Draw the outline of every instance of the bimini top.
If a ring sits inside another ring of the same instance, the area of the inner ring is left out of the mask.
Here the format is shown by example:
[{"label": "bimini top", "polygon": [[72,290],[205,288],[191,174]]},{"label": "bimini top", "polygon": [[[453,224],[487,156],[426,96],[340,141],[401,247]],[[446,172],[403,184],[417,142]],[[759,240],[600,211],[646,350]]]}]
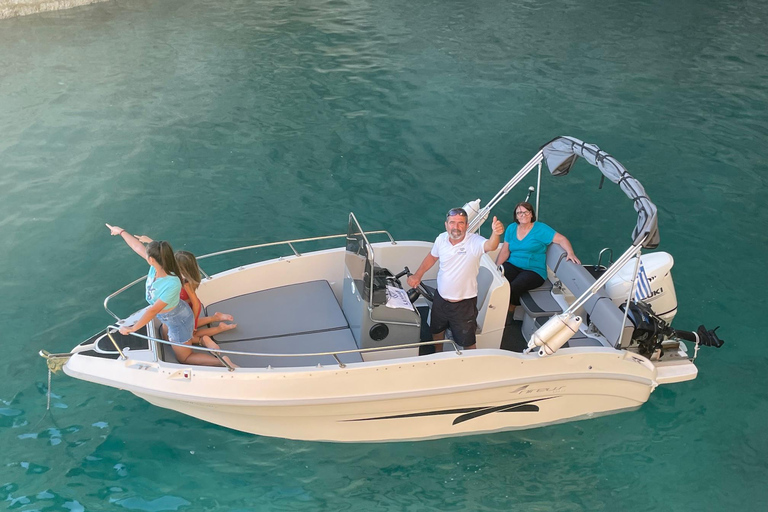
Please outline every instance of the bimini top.
[{"label": "bimini top", "polygon": [[638,219],[632,235],[634,245],[638,245],[642,242],[643,247],[651,249],[656,248],[660,240],[657,221],[657,208],[649,198],[640,182],[630,175],[621,163],[595,145],[586,143],[573,137],[563,136],[551,141],[542,148],[543,155],[552,176],[563,176],[568,174],[576,160],[580,156],[600,170],[602,174],[614,183],[618,184],[623,192],[634,201],[634,207],[638,214]]}]

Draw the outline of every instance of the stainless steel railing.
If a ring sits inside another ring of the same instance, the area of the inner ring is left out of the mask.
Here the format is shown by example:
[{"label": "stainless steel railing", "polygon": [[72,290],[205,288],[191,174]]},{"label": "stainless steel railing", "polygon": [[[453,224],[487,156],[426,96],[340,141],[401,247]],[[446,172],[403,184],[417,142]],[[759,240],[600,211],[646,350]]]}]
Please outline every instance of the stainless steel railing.
[{"label": "stainless steel railing", "polygon": [[[247,246],[211,253],[196,257],[197,261],[217,256],[248,250],[285,245],[289,247],[295,257],[300,257],[303,255],[295,249],[294,244],[342,238],[346,238],[346,234],[297,239],[287,241],[273,242]],[[131,282],[105,298],[104,303],[104,308],[108,314],[112,316],[115,320],[120,321],[120,317],[111,311],[108,306],[110,300],[144,280],[147,276],[145,275]],[[388,237],[391,244],[396,245],[397,243],[390,233],[385,230],[377,230],[363,233],[366,235],[384,234]],[[201,272],[207,280],[211,277],[200,267]]]},{"label": "stainless steel railing", "polygon": [[[236,370],[222,359],[221,355],[231,356],[232,355],[258,357],[313,357],[332,356],[342,369],[347,366],[337,356],[347,354],[359,354],[384,351],[435,345],[446,343],[452,344],[457,355],[462,355],[461,347],[452,340],[437,340],[369,348],[326,352],[306,353],[263,353],[247,352],[222,349],[213,349],[201,346],[194,346],[173,342],[134,332],[130,335],[153,342],[173,346],[178,346],[198,351],[209,352],[217,356],[224,366],[231,371]],[[128,359],[111,335],[119,330],[119,325],[109,325],[106,330],[108,335],[121,359],[126,360]]]},{"label": "stainless steel railing", "polygon": [[[186,345],[182,343],[177,343],[137,333],[131,333],[131,335],[151,342],[174,346],[180,346],[194,350],[212,353],[232,372],[236,369],[225,362],[221,356],[226,355],[248,356],[255,357],[318,357],[329,356],[333,357],[342,369],[347,365],[340,360],[339,355],[350,354],[359,354],[435,345],[446,343],[452,344],[456,353],[461,354],[461,347],[451,340],[429,341],[370,348],[328,352],[288,354],[276,353],[260,353],[237,351],[222,349],[211,349],[207,347]],[[342,238],[346,238],[347,234],[324,236],[299,239],[246,246],[207,254],[196,257],[197,261],[217,256],[248,250],[285,245],[289,247],[295,257],[301,257],[302,253],[296,250],[295,244]],[[115,320],[120,321],[120,317],[109,309],[109,301],[144,280],[146,275],[138,278],[106,297],[104,301],[104,308]],[[127,356],[119,346],[112,335],[119,330],[120,325],[112,325],[107,327],[107,333],[121,359],[126,360]],[[365,236],[382,234],[387,236],[391,244],[396,245],[397,243],[390,233],[385,230],[363,232]],[[209,280],[210,276],[201,269],[202,274]]]}]

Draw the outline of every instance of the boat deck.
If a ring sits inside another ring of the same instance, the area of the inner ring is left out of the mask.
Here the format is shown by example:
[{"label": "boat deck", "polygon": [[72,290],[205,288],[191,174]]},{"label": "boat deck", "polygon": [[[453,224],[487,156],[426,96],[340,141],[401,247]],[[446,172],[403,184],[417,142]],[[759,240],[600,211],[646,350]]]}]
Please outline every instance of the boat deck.
[{"label": "boat deck", "polygon": [[[205,312],[210,315],[217,312],[233,315],[237,328],[216,335],[214,339],[223,349],[251,353],[274,354],[303,354],[354,350],[358,348],[347,321],[328,282],[324,280],[319,280],[270,289],[230,298],[208,305]],[[234,363],[242,367],[288,367],[338,364],[332,356],[254,356],[236,355],[231,357]],[[360,353],[339,354],[339,358],[343,363],[362,362]]]},{"label": "boat deck", "polygon": [[[242,368],[301,367],[338,364],[332,355],[314,356],[305,354],[353,351],[359,348],[342,309],[327,280],[317,280],[273,288],[228,298],[208,305],[205,309],[207,316],[218,312],[231,315],[238,326],[213,337],[223,350],[263,355],[231,355],[233,362]],[[552,285],[548,280],[543,286],[526,294],[522,299],[522,308],[526,313],[522,322],[509,319],[500,341],[500,348],[521,353],[527,346],[527,339],[553,315],[563,311],[550,295]],[[562,347],[612,346],[605,342],[580,331]],[[338,354],[343,363],[363,362],[361,353]],[[164,345],[161,358],[169,362],[177,362],[171,350]],[[421,333],[421,341],[432,339],[428,329]],[[424,355],[433,352],[432,347],[423,347],[417,352]],[[427,311],[421,311],[423,327],[427,325]],[[617,310],[617,321],[623,320]],[[425,281],[434,287],[436,282]]]}]

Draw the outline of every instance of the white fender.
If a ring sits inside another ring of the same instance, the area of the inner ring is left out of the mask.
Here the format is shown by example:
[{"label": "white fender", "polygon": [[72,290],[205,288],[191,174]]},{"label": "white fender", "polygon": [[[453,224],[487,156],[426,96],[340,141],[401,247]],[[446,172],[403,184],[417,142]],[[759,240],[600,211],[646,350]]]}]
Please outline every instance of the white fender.
[{"label": "white fender", "polygon": [[530,350],[536,347],[541,347],[538,353],[541,357],[552,354],[565,344],[578,330],[582,322],[581,316],[569,315],[564,313],[552,317],[541,327],[536,331],[532,335],[528,345]]},{"label": "white fender", "polygon": [[[473,219],[478,215],[481,209],[480,204],[480,199],[476,199],[476,200],[468,202],[462,208],[467,212],[468,216],[468,225],[472,223]],[[478,229],[488,218],[488,214],[486,214],[478,225]]]}]

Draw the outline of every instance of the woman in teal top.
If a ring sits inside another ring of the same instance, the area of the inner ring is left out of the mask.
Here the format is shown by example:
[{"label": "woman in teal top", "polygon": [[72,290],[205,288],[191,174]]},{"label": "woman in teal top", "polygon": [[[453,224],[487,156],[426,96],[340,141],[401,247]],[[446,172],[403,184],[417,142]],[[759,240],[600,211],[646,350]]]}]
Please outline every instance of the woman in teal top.
[{"label": "woman in teal top", "polygon": [[537,222],[533,206],[527,202],[522,202],[515,206],[515,221],[509,225],[505,233],[504,239],[496,261],[497,265],[504,264],[504,274],[510,284],[510,312],[514,311],[515,307],[520,304],[520,297],[524,292],[541,286],[547,278],[546,259],[546,251],[549,244],[555,243],[561,246],[566,252],[567,259],[576,263],[580,264],[569,241],[549,226],[541,222]]},{"label": "woman in teal top", "polygon": [[[179,276],[181,276],[171,245],[165,241],[153,241],[145,247],[139,240],[124,229],[106,224],[113,236],[119,236],[140,256],[147,261],[150,266],[145,287],[147,301],[150,305],[134,325],[120,327],[120,333],[125,335],[136,331],[146,325],[156,317],[163,323],[164,331],[169,341],[173,342],[172,348],[179,363],[212,366],[222,366],[221,361],[210,353],[195,352],[183,345],[191,345],[195,324],[195,320],[191,309],[187,303],[180,300],[181,282]],[[231,364],[227,357],[222,358]]]}]

